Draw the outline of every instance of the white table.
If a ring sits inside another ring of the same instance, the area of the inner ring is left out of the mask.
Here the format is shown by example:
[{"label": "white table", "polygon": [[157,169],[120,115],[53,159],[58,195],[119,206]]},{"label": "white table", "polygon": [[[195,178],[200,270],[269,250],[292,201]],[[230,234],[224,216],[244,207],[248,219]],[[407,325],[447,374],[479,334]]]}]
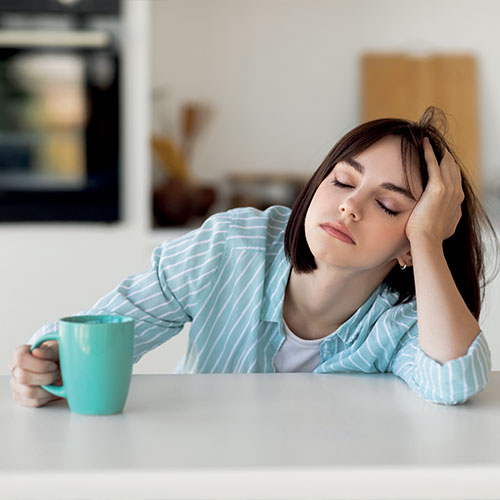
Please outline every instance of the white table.
[{"label": "white table", "polygon": [[410,391],[404,383],[392,375],[337,374],[332,375],[294,374],[220,375],[134,375],[124,414],[112,416],[81,416],[70,412],[64,400],[36,409],[23,407],[12,401],[7,377],[0,378],[0,499],[33,499],[219,499],[260,498],[299,499],[500,499],[500,372],[494,372],[486,390],[470,399],[465,405],[447,406],[426,402]]}]

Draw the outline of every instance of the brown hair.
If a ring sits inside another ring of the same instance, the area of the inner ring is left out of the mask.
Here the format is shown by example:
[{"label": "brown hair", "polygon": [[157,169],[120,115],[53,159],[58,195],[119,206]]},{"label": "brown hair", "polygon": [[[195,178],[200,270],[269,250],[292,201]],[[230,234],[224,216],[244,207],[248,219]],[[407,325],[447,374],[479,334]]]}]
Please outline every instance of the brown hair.
[{"label": "brown hair", "polygon": [[[476,319],[479,318],[485,285],[484,246],[481,237],[481,225],[490,230],[494,245],[498,250],[498,241],[493,228],[473,188],[461,161],[454,152],[445,138],[447,130],[447,121],[444,112],[438,108],[432,106],[427,108],[418,122],[402,119],[386,118],[369,121],[354,128],[340,139],[331,150],[296,199],[286,228],[284,241],[285,253],[295,271],[299,273],[310,273],[316,269],[316,263],[305,238],[304,223],[305,217],[313,196],[321,183],[330,173],[336,164],[361,153],[376,142],[389,135],[401,136],[401,153],[403,168],[406,180],[406,187],[410,189],[408,178],[412,158],[415,157],[419,166],[419,172],[424,190],[428,180],[428,176],[423,147],[423,137],[429,137],[438,162],[441,162],[445,149],[448,149],[461,169],[462,177],[462,188],[465,196],[462,206],[462,215],[454,234],[443,242],[444,255],[458,289],[468,307]],[[415,286],[412,266],[402,271],[396,265],[384,279],[390,290],[399,294],[398,304],[411,301],[415,296]]]}]

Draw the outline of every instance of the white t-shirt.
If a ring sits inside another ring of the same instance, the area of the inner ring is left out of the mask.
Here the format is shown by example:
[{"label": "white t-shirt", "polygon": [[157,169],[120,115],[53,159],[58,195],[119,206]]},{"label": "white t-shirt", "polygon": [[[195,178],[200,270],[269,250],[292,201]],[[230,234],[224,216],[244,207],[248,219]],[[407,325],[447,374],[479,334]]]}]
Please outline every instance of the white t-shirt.
[{"label": "white t-shirt", "polygon": [[283,319],[283,328],[285,335],[285,339],[280,348],[273,361],[274,366],[277,372],[313,372],[320,363],[320,345],[327,337],[313,340],[306,340],[299,337],[294,334]]}]

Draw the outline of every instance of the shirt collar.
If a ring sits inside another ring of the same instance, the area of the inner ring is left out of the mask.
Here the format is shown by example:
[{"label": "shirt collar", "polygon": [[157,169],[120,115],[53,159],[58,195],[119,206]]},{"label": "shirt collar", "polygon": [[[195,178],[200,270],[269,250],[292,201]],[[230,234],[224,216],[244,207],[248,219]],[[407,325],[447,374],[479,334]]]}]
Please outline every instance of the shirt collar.
[{"label": "shirt collar", "polygon": [[[283,245],[271,263],[269,271],[266,276],[264,287],[263,305],[260,316],[261,320],[269,322],[281,323],[284,298],[285,292],[291,269],[290,263],[284,253]],[[353,315],[336,330],[336,335],[345,343],[353,342],[359,332],[359,328],[363,323],[363,319],[374,305],[385,289],[386,285],[382,282],[372,293],[369,297]],[[328,337],[328,340],[332,339],[332,337]]]},{"label": "shirt collar", "polygon": [[281,245],[280,249],[271,262],[269,270],[266,274],[264,286],[263,306],[261,310],[260,318],[265,321],[281,323],[283,305],[286,286],[289,278],[291,267],[290,263],[287,259],[284,252],[284,245]]},{"label": "shirt collar", "polygon": [[368,298],[355,313],[336,330],[336,334],[345,344],[353,342],[358,335],[361,329],[366,326],[364,320],[369,316],[368,313],[372,308],[381,294],[386,285],[382,283],[375,288],[375,289]]}]

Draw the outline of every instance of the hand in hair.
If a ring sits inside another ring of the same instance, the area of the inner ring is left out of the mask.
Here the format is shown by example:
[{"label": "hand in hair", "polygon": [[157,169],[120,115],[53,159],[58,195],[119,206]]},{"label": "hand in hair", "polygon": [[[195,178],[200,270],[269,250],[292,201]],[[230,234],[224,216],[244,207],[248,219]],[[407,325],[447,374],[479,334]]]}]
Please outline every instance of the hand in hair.
[{"label": "hand in hair", "polygon": [[406,226],[406,234],[411,243],[417,239],[424,239],[433,243],[440,244],[454,233],[462,214],[461,205],[464,199],[464,194],[462,187],[460,168],[449,151],[447,149],[439,165],[431,144],[427,137],[424,137],[424,151],[429,177],[427,185],[422,195],[412,211]]}]

